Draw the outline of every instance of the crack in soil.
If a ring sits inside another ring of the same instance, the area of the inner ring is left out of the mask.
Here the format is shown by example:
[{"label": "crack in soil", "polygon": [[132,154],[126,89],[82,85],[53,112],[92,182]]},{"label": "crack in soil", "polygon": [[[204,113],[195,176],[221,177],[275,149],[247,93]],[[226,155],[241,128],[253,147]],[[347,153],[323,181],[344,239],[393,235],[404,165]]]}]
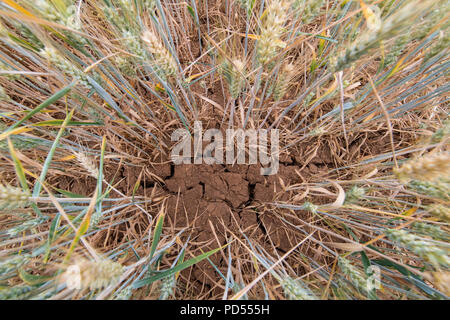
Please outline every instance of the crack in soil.
[{"label": "crack in soil", "polygon": [[[212,250],[226,243],[230,235],[227,229],[238,235],[241,230],[248,236],[269,249],[274,248],[281,253],[287,252],[291,245],[289,238],[296,239],[295,231],[286,231],[279,219],[267,205],[274,201],[288,201],[293,194],[286,192],[284,186],[301,183],[315,175],[320,168],[326,170],[326,161],[319,163],[313,158],[312,163],[306,166],[301,161],[304,157],[289,155],[280,156],[280,165],[278,173],[272,176],[261,176],[260,165],[185,164],[175,165],[171,162],[147,164],[143,166],[125,166],[119,170],[116,181],[123,180],[117,187],[121,192],[126,193],[133,188],[143,169],[145,171],[135,195],[145,195],[153,188],[159,188],[163,197],[167,197],[167,226],[180,230],[186,228],[191,240],[190,248],[195,252]],[[216,269],[207,261],[202,261],[188,271],[193,273],[185,277],[192,277],[204,285],[215,286],[213,279],[217,279]],[[226,272],[227,263],[219,253],[208,258],[221,272]],[[112,177],[114,170],[105,170],[111,172]]]}]

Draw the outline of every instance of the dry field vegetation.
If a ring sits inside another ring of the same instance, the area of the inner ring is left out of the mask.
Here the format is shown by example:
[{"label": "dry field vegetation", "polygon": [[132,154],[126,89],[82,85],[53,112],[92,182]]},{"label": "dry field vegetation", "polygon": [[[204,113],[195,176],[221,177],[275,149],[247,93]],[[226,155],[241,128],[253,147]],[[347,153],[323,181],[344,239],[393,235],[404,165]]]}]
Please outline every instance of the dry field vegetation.
[{"label": "dry field vegetation", "polygon": [[[448,99],[450,2],[446,0],[92,0],[0,0],[0,299],[447,299],[450,295],[449,255],[450,173]],[[277,175],[261,176],[258,165],[175,165],[170,161],[171,133],[180,127],[192,130],[194,121],[202,121],[204,128],[280,129],[280,169]],[[366,286],[379,272],[381,283],[377,289]],[[80,279],[78,290],[69,286]]]}]

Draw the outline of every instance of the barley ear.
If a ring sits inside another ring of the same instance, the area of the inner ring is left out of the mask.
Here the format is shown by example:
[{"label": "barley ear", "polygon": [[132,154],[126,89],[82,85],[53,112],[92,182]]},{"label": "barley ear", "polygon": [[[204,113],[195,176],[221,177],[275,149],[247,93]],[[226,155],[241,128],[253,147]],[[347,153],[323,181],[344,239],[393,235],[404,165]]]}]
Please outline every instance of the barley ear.
[{"label": "barley ear", "polygon": [[5,209],[9,210],[13,209],[22,208],[29,205],[30,201],[29,202],[30,197],[29,193],[25,192],[20,188],[0,184],[0,211]]}]

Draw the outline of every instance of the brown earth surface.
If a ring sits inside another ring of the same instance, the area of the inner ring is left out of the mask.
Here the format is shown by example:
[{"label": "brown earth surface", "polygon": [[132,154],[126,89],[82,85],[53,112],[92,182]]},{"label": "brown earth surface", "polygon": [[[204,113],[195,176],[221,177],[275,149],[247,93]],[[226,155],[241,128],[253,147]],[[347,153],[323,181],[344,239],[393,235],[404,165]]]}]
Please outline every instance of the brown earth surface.
[{"label": "brown earth surface", "polygon": [[[165,199],[166,215],[164,227],[176,232],[184,230],[183,241],[189,237],[189,248],[194,255],[223,246],[232,239],[231,234],[238,235],[243,234],[266,250],[271,251],[276,250],[280,257],[303,239],[304,235],[292,226],[282,222],[280,215],[291,224],[299,226],[299,222],[289,217],[289,209],[274,209],[273,202],[281,202],[299,205],[308,200],[295,201],[300,192],[291,188],[308,182],[317,181],[330,176],[330,171],[337,166],[336,159],[331,148],[326,144],[316,145],[306,144],[290,150],[290,154],[281,154],[278,174],[267,176],[260,175],[260,165],[225,165],[189,164],[175,165],[166,158],[138,165],[105,166],[105,176],[107,181],[114,181],[115,188],[129,196],[137,183],[135,195],[149,198],[154,190],[158,189],[158,196]],[[195,287],[194,292],[209,292],[208,297],[213,298],[221,292],[219,275],[212,264],[223,274],[226,274],[228,263],[222,254],[217,253],[181,273],[181,278]],[[141,212],[135,210],[121,216],[129,221],[98,232],[91,240],[97,248],[115,246],[125,242],[127,237],[133,237],[139,241],[150,232],[148,218]],[[84,195],[93,194],[95,187],[95,178],[73,179],[68,177],[57,182],[59,188]],[[385,149],[388,144],[387,136],[373,136],[377,140],[356,138],[351,144],[348,157],[361,157],[365,153],[363,148],[358,148],[359,155],[351,149],[356,145],[381,145]],[[320,251],[320,247],[309,244],[307,249],[303,251],[317,258],[328,259],[326,253]],[[296,217],[308,221],[312,218],[311,213],[301,210],[295,212]],[[334,201],[329,198],[314,197],[312,203],[319,204]],[[160,206],[156,205],[147,210],[154,219],[160,211]],[[302,267],[295,258],[287,257],[292,266]],[[121,197],[114,190],[110,197]]]}]

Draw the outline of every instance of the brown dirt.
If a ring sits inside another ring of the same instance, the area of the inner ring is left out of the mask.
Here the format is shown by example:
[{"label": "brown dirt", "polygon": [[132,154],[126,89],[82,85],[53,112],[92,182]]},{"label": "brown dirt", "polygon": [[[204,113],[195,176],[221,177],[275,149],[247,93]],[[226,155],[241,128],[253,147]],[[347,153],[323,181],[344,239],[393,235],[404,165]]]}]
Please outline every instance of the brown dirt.
[{"label": "brown dirt", "polygon": [[[274,248],[282,254],[286,252],[300,239],[297,231],[287,229],[286,226],[280,227],[280,221],[269,208],[273,201],[289,201],[293,197],[292,193],[285,191],[288,186],[305,182],[318,175],[332,156],[323,151],[318,151],[316,156],[307,163],[302,162],[303,155],[297,153],[292,155],[281,154],[279,172],[274,176],[261,176],[259,165],[199,165],[191,164],[175,165],[167,160],[161,163],[148,163],[140,165],[123,165],[119,167],[110,164],[105,167],[106,180],[113,181],[116,188],[125,194],[130,195],[141,174],[141,180],[135,194],[149,196],[153,188],[158,188],[160,196],[167,198],[167,214],[165,226],[178,231],[185,228],[185,234],[190,236],[190,250],[196,255],[216,248],[227,243],[230,239],[230,231],[237,235],[241,230],[247,236],[270,250]],[[92,240],[95,245],[101,247],[120,244],[132,235],[145,234],[147,222],[144,218],[135,218],[128,223],[121,224],[98,233]],[[186,270],[181,275],[187,279],[194,279],[199,286],[196,290],[202,291],[204,286],[213,288],[220,280],[213,266],[207,261],[203,261],[193,266],[192,270]],[[95,190],[95,180],[89,177],[82,179],[74,179],[59,179],[57,184],[59,188],[88,196]],[[222,273],[226,273],[227,264],[221,255],[215,254],[209,259]],[[158,213],[159,209],[155,207],[150,213],[153,217]],[[132,213],[123,213],[122,218],[130,218]],[[110,197],[121,197],[116,192],[112,191]]]},{"label": "brown dirt", "polygon": [[[308,221],[312,218],[310,213],[303,211],[295,211],[296,220],[288,216],[294,212],[284,209],[274,208],[272,202],[286,202],[292,204],[299,204],[309,200],[316,204],[328,203],[331,199],[318,197],[297,201],[298,192],[289,191],[288,187],[332,177],[330,170],[339,166],[354,162],[356,158],[370,156],[372,149],[378,147],[384,150],[389,150],[389,141],[386,134],[370,133],[353,138],[350,142],[348,154],[336,154],[336,149],[326,141],[319,143],[300,143],[291,149],[289,154],[284,153],[280,154],[280,165],[278,173],[272,176],[261,176],[259,165],[197,165],[193,164],[175,165],[166,158],[144,162],[135,165],[123,164],[119,167],[110,161],[105,168],[106,179],[111,182],[113,177],[116,188],[129,196],[141,175],[140,183],[134,194],[149,198],[154,190],[158,190],[158,197],[166,199],[166,217],[164,227],[170,229],[170,235],[183,229],[183,242],[189,237],[189,254],[195,256],[228,243],[236,237],[244,234],[253,242],[270,252],[276,251],[280,257],[303,239],[304,235],[293,227],[283,222],[281,218],[295,225],[301,226],[297,219]],[[222,274],[226,274],[228,262],[218,253],[181,273],[181,281],[192,287],[188,290],[196,297],[199,293],[209,298],[220,298],[223,282],[211,263],[215,265]],[[99,232],[92,241],[97,248],[119,245],[130,238],[138,241],[150,231],[147,217],[139,211],[121,212],[121,217],[130,221]],[[95,180],[91,177],[75,179],[67,177],[58,179],[57,187],[87,196],[91,195],[95,188]],[[328,256],[312,243],[302,251],[326,263]],[[286,261],[292,266],[298,269],[303,268],[298,257],[289,256]],[[160,205],[156,204],[145,209],[154,217],[160,212]],[[247,271],[242,274],[254,275],[252,263],[241,266]],[[116,193],[111,191],[111,197],[121,197]],[[172,255],[168,253],[167,258],[171,260]],[[246,283],[253,279],[245,279]]]},{"label": "brown dirt", "polygon": [[[173,166],[173,175],[165,179],[165,189],[170,193],[167,210],[170,223],[178,230],[188,227],[191,237],[191,243],[205,251],[213,249],[225,244],[230,234],[227,230],[238,233],[240,229],[252,239],[270,238],[273,246],[282,252],[288,251],[294,244],[289,242],[296,239],[295,231],[290,232],[280,227],[280,220],[265,208],[273,201],[287,201],[291,196],[290,192],[285,192],[285,187],[301,182],[302,178],[311,176],[310,168],[304,168],[299,176],[301,165],[289,156],[281,159],[280,168],[278,174],[271,176],[261,176],[259,165],[202,165],[188,164]],[[202,261],[194,267],[192,275],[199,283],[213,287],[218,278],[213,266],[207,261]],[[226,272],[226,264],[220,255],[214,255],[211,260],[221,272]],[[266,239],[258,243],[265,243],[271,248],[270,242]]]}]

